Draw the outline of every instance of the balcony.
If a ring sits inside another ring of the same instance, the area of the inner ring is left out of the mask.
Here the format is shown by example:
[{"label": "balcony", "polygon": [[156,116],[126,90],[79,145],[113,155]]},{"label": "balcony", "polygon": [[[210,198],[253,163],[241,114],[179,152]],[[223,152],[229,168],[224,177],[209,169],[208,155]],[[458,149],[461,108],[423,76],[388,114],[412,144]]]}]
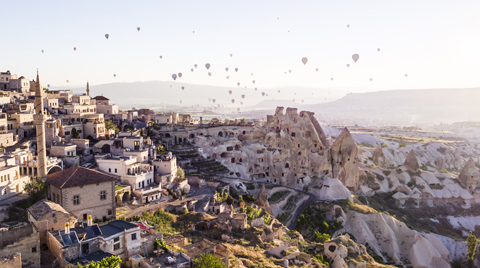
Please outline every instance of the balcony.
[{"label": "balcony", "polygon": [[142,188],[138,188],[134,190],[139,192],[143,195],[145,194],[149,194],[154,192],[161,191],[161,185],[157,183],[154,182]]}]

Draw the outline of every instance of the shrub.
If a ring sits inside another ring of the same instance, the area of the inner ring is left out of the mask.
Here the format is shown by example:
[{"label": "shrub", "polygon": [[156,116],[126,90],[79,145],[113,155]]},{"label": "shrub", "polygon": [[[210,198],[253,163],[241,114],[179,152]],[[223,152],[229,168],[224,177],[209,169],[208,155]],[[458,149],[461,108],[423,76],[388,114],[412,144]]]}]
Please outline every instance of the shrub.
[{"label": "shrub", "polygon": [[314,241],[319,243],[323,243],[331,239],[331,236],[329,234],[325,233],[320,233],[318,230],[316,233],[315,231]]},{"label": "shrub", "polygon": [[449,173],[448,170],[447,170],[444,168],[440,170],[440,173]]},{"label": "shrub", "polygon": [[380,146],[383,148],[388,148],[389,147],[388,144],[384,143]]}]

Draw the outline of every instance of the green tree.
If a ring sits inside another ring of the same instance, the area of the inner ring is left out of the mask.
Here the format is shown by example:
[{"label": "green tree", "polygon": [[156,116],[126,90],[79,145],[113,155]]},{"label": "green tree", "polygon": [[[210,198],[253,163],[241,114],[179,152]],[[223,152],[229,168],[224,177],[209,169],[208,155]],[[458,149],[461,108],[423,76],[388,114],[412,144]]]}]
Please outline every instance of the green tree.
[{"label": "green tree", "polygon": [[105,258],[100,261],[96,262],[94,261],[86,266],[82,266],[79,262],[77,265],[78,266],[70,265],[69,264],[68,268],[76,268],[74,267],[83,268],[106,268],[119,267],[119,263],[120,265],[122,262],[121,258],[117,256],[111,256]]},{"label": "green tree", "polygon": [[144,135],[144,131],[145,130],[141,129],[140,136],[143,137]]},{"label": "green tree", "polygon": [[212,254],[208,253],[210,254],[201,254],[199,259],[197,259],[193,262],[195,262],[195,267],[198,268],[226,268],[226,265],[222,263],[221,259],[217,257],[216,257]]},{"label": "green tree", "polygon": [[167,153],[163,146],[159,145],[157,148],[157,154],[165,154]]},{"label": "green tree", "polygon": [[176,174],[177,178],[182,179],[186,178],[185,177],[185,173],[184,170],[180,167],[177,168],[177,172]]},{"label": "green tree", "polygon": [[118,127],[110,121],[104,121],[105,127],[107,129],[113,129],[115,132],[115,134],[118,134],[119,130],[120,131]]},{"label": "green tree", "polygon": [[467,244],[468,262],[468,267],[472,268],[474,267],[473,262],[477,246],[478,242],[478,241],[475,235],[470,231],[468,236],[467,239]]},{"label": "green tree", "polygon": [[47,88],[43,88],[44,92],[47,93],[51,93],[49,89]]},{"label": "green tree", "polygon": [[24,188],[25,192],[29,195],[31,199],[35,202],[42,199],[46,197],[47,186],[46,182],[41,179],[37,178],[32,178],[30,181],[25,184]]},{"label": "green tree", "polygon": [[72,138],[76,139],[80,139],[80,136],[75,127],[72,129]]},{"label": "green tree", "polygon": [[234,202],[234,198],[233,197],[229,195],[230,196],[228,196],[226,201],[228,205],[232,205]]},{"label": "green tree", "polygon": [[316,231],[314,237],[314,241],[319,243],[323,243],[331,239],[331,236],[329,234],[325,233],[321,233],[318,231]]}]

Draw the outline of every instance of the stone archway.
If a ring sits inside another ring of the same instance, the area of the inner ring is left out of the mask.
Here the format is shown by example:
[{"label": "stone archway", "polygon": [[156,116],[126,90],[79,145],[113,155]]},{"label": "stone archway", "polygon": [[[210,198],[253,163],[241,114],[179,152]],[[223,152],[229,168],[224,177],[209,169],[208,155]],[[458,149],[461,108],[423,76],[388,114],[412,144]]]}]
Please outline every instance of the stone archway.
[{"label": "stone archway", "polygon": [[126,203],[124,204],[128,203],[128,202],[130,198],[130,194],[129,192],[125,192],[122,196],[122,203]]},{"label": "stone archway", "polygon": [[63,170],[60,166],[56,165],[53,166],[49,168],[48,167],[47,174],[50,174]]}]

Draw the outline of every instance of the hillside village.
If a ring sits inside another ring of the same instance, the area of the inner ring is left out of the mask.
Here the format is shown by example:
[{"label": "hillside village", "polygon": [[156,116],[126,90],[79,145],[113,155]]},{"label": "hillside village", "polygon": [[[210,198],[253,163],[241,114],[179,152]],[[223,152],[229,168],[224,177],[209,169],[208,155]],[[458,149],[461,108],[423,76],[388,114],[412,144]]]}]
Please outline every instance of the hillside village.
[{"label": "hillside village", "polygon": [[[158,112],[148,109],[121,110],[108,96],[96,95],[86,82],[85,92],[73,92],[69,90],[50,90],[42,85],[39,73],[31,80],[8,71],[0,73],[0,141],[1,145],[0,198],[0,267],[64,267],[89,264],[117,255],[122,261],[121,267],[192,267],[202,256],[211,255],[227,267],[460,267],[467,259],[467,237],[471,231],[479,237],[480,209],[480,142],[468,136],[476,130],[464,133],[395,128],[370,128],[358,126],[322,126],[313,112],[279,107],[264,119],[204,119],[174,112]],[[478,253],[473,264],[480,266]],[[476,126],[463,123],[462,128]]]}]

